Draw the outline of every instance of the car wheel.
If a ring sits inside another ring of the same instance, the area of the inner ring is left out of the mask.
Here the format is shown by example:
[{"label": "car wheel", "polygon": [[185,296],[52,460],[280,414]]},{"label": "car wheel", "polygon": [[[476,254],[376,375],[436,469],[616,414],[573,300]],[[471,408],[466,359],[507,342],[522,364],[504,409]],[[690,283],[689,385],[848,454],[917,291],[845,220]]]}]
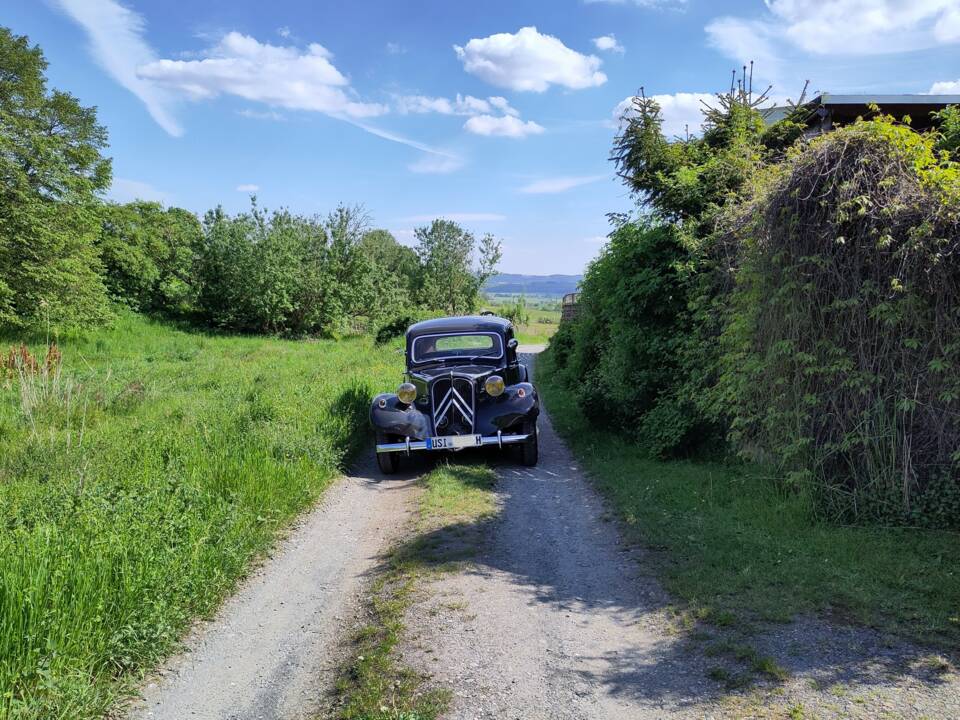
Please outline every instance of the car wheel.
[{"label": "car wheel", "polygon": [[532,421],[525,421],[523,424],[523,434],[530,434],[532,437],[520,445],[521,462],[524,466],[531,467],[537,465],[539,456],[538,441],[538,432],[536,420]]},{"label": "car wheel", "polygon": [[[383,474],[388,475],[396,473],[399,468],[400,460],[399,453],[393,452],[387,452],[385,453],[376,453],[377,463],[380,470]],[[377,432],[376,439],[377,444],[383,444],[393,442],[393,438],[385,433]]]}]

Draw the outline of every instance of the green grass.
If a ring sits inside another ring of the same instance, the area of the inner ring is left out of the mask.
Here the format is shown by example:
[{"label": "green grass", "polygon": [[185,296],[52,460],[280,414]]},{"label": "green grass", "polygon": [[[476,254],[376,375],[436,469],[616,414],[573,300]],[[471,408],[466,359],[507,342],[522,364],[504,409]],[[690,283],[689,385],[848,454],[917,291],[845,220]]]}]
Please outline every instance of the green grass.
[{"label": "green grass", "polygon": [[17,377],[0,378],[0,718],[19,720],[100,717],[136,678],[172,650],[193,618],[210,614],[286,523],[315,499],[334,478],[345,455],[367,440],[366,416],[372,391],[391,385],[401,372],[397,354],[374,351],[369,340],[302,342],[192,334],[124,313],[111,328],[60,340],[64,361],[62,377],[31,381],[32,401],[24,401]]},{"label": "green grass", "polygon": [[833,526],[815,521],[806,498],[784,490],[779,483],[748,466],[690,461],[661,462],[648,459],[632,442],[595,429],[587,423],[569,394],[555,383],[548,351],[540,360],[536,381],[556,426],[636,539],[656,551],[652,554],[668,589],[690,604],[706,609],[706,618],[734,615],[741,620],[763,619],[783,622],[804,611],[829,611],[833,616],[953,648],[960,648],[960,537],[955,533],[898,528]]},{"label": "green grass", "polygon": [[[460,532],[443,541],[444,531],[468,525],[474,526],[496,512],[493,489],[495,474],[489,467],[442,464],[422,478],[423,493],[420,497],[415,536],[391,551],[385,571],[373,581],[366,609],[370,620],[355,636],[353,657],[348,668],[338,683],[341,706],[338,716],[343,720],[434,720],[447,708],[451,695],[447,688],[426,687],[427,678],[403,664],[396,651],[405,634],[404,616],[407,610],[425,592],[423,580],[434,573],[459,567],[459,562],[469,557],[475,547]],[[462,605],[452,603],[445,606],[448,611],[464,610]]]}]

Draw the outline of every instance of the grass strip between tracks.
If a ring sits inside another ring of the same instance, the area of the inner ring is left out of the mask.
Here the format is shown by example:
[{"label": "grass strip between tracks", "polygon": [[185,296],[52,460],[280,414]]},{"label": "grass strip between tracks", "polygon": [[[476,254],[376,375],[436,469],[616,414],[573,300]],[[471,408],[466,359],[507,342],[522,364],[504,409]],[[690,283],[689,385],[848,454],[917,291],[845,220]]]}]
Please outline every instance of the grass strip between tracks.
[{"label": "grass strip between tracks", "polygon": [[445,710],[452,698],[449,690],[431,686],[428,677],[403,663],[397,650],[406,633],[404,619],[407,609],[426,592],[426,581],[435,574],[457,569],[475,553],[477,535],[462,531],[464,527],[479,528],[478,522],[493,516],[497,512],[494,492],[495,472],[484,465],[462,465],[442,464],[421,479],[422,492],[412,537],[391,550],[367,594],[365,611],[368,621],[355,635],[349,665],[338,683],[339,717],[345,720],[433,720]]}]

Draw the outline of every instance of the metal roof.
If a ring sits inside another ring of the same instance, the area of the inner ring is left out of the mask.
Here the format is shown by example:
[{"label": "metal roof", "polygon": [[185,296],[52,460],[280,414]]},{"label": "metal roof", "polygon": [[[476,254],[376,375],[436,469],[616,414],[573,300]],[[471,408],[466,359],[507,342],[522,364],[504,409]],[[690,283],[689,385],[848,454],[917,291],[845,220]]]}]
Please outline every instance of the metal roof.
[{"label": "metal roof", "polygon": [[960,94],[945,94],[941,95],[923,94],[838,94],[824,93],[811,100],[808,104],[835,105],[863,105],[876,104],[882,107],[892,105],[927,105],[940,106],[960,104]]}]

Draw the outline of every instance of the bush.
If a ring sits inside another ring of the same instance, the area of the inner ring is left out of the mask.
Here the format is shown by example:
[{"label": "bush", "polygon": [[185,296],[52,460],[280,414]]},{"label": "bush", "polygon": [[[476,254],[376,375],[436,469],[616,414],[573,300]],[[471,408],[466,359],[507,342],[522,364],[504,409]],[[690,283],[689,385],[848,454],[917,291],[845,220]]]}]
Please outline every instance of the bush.
[{"label": "bush", "polygon": [[137,201],[126,204],[106,204],[102,210],[102,226],[97,245],[104,268],[105,284],[112,297],[134,309],[161,313],[173,316],[188,315],[193,309],[196,294],[193,273],[194,249],[200,244],[201,225],[193,214],[180,208],[165,209],[157,202]]},{"label": "bush", "polygon": [[[698,424],[690,406],[676,399],[680,369],[680,352],[690,327],[687,312],[688,255],[674,226],[643,220],[622,223],[613,233],[598,258],[588,268],[581,285],[577,320],[562,323],[551,344],[554,361],[565,385],[575,393],[587,417],[596,424],[638,436],[655,455],[669,454],[687,449],[692,431]],[[644,427],[657,427],[655,434],[640,430]]]},{"label": "bush", "polygon": [[789,161],[764,175],[752,200],[732,213],[728,221],[730,245],[739,248],[741,263],[724,336],[725,355],[719,393],[733,415],[732,436],[741,454],[775,463],[794,481],[812,487],[830,518],[960,526],[958,499],[960,428],[960,218],[960,169],[934,152],[935,139],[883,118],[837,130],[792,153]]}]

